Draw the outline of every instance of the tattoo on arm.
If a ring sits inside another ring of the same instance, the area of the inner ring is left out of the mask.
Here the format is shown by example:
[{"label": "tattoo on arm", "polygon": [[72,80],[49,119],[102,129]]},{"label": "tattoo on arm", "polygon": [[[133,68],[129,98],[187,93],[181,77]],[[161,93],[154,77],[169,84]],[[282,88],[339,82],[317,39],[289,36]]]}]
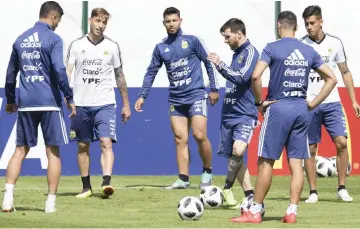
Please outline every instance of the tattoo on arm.
[{"label": "tattoo on arm", "polygon": [[350,72],[348,66],[347,67],[347,63],[345,60],[345,62],[338,64],[338,66],[340,70],[340,71],[342,74],[343,75],[344,75]]},{"label": "tattoo on arm", "polygon": [[122,68],[121,66],[115,69],[115,78],[117,86],[122,96],[123,100],[123,104],[125,105],[129,105],[129,101],[128,96],[127,86],[124,73]]}]

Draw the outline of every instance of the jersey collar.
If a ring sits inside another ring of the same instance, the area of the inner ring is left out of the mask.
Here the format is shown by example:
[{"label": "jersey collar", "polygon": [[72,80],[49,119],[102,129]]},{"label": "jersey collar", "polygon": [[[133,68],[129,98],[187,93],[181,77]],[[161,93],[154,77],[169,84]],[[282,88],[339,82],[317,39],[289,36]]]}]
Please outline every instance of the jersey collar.
[{"label": "jersey collar", "polygon": [[47,28],[51,30],[53,30],[50,25],[44,22],[39,21],[35,23],[35,26],[42,26]]},{"label": "jersey collar", "polygon": [[88,41],[95,46],[100,44],[105,38],[105,36],[101,37],[103,38],[101,39],[96,43],[94,43],[90,40],[88,36],[86,36]]},{"label": "jersey collar", "polygon": [[310,40],[319,45],[320,44],[323,42],[326,36],[326,33],[324,33],[324,37],[319,41],[317,41],[313,40],[310,36],[308,36]]},{"label": "jersey collar", "polygon": [[251,42],[247,39],[241,46],[234,50],[235,53],[239,53],[245,49],[250,43]]}]

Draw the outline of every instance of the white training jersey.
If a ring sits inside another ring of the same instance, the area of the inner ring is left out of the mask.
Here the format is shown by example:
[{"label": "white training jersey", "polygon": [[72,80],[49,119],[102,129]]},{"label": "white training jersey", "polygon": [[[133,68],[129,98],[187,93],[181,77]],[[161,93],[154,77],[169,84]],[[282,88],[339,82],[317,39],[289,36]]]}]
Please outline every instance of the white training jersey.
[{"label": "white training jersey", "polygon": [[[317,51],[322,58],[323,62],[327,64],[334,73],[339,77],[336,73],[337,68],[337,64],[347,61],[347,59],[343,45],[341,41],[338,37],[325,33],[324,37],[321,41],[317,42],[310,39],[308,35],[299,40],[303,41],[302,42],[311,46]],[[319,74],[312,69],[309,76],[309,83],[307,93],[307,97],[311,102],[319,93],[324,83]],[[337,87],[335,87],[328,96],[322,103],[341,102]]]},{"label": "white training jersey", "polygon": [[110,104],[116,104],[114,88],[114,68],[122,67],[122,62],[120,49],[117,43],[105,36],[100,42],[95,45],[91,41],[88,36],[84,36],[73,41],[69,47],[67,57],[67,64],[74,64],[75,68],[73,84],[74,102],[76,106],[98,106]]}]

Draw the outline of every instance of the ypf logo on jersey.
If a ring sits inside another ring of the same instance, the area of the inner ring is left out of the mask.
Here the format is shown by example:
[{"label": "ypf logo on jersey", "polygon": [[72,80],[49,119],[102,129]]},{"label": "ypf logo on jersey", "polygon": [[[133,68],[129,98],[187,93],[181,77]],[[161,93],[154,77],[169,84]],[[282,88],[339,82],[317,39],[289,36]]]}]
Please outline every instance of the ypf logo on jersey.
[{"label": "ypf logo on jersey", "polygon": [[288,59],[284,61],[284,64],[288,66],[308,66],[308,62],[301,53],[298,49],[296,49],[286,58]]},{"label": "ypf logo on jersey", "polygon": [[20,45],[21,48],[41,48],[41,42],[39,41],[38,32],[36,32],[34,33],[27,38],[23,40],[23,41]]}]

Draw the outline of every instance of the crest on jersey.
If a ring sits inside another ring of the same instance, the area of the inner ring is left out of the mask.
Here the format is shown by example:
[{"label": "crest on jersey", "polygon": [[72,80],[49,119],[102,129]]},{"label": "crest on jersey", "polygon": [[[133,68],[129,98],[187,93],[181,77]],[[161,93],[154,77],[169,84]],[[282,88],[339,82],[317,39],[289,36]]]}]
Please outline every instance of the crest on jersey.
[{"label": "crest on jersey", "polygon": [[186,40],[182,40],[181,44],[181,48],[184,49],[188,48],[189,45],[187,41]]},{"label": "crest on jersey", "polygon": [[70,139],[74,139],[76,136],[76,132],[74,130],[70,130],[70,134],[68,135],[70,135]]},{"label": "crest on jersey", "polygon": [[104,55],[107,56],[108,55],[108,51],[104,51]]},{"label": "crest on jersey", "polygon": [[332,51],[331,47],[330,49],[329,47],[328,52],[331,53]]},{"label": "crest on jersey", "polygon": [[238,59],[238,63],[241,63],[242,62],[244,58],[242,54]]},{"label": "crest on jersey", "polygon": [[81,54],[85,54],[85,50],[82,50]]}]

